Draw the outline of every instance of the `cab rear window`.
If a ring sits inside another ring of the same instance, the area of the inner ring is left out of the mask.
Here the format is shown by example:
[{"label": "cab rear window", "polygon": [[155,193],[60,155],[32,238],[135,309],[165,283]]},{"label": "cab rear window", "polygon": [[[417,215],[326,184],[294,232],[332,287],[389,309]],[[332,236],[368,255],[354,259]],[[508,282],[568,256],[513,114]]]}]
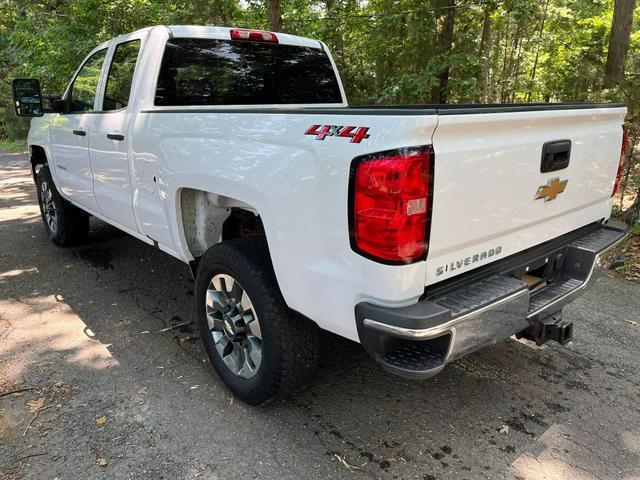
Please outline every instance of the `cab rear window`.
[{"label": "cab rear window", "polygon": [[244,41],[183,38],[173,38],[166,43],[156,90],[155,105],[160,106],[302,104],[342,103],[342,99],[334,70],[328,57],[323,50],[307,47]]}]

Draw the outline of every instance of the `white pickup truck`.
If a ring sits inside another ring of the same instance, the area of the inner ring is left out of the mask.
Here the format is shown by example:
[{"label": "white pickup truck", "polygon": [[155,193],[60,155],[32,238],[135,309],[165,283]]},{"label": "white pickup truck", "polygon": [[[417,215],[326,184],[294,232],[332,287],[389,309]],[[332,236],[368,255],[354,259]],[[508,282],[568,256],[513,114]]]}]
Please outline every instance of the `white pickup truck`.
[{"label": "white pickup truck", "polygon": [[617,248],[626,235],[625,228],[608,221],[621,170],[625,106],[613,104],[440,105],[377,107],[350,107],[328,48],[320,41],[278,33],[241,29],[189,26],[155,26],[113,39],[94,48],[79,67],[62,96],[42,96],[37,79],[17,79],[12,83],[17,114],[34,117],[27,141],[42,217],[50,240],[63,246],[79,243],[88,235],[90,214],[189,264],[195,277],[197,321],[206,350],[218,374],[237,397],[253,405],[286,395],[309,380],[317,363],[319,327],[360,343],[387,371],[415,378],[427,378],[441,371],[448,362],[513,335],[541,343],[551,338],[564,344],[572,338],[572,324],[562,319],[562,307],[584,291],[602,271],[621,262]]}]

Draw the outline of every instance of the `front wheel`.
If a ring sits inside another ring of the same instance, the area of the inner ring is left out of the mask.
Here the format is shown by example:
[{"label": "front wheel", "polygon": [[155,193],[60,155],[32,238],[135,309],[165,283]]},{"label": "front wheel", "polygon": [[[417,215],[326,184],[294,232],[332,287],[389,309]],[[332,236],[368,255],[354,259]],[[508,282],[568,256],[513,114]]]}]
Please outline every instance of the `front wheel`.
[{"label": "front wheel", "polygon": [[264,237],[249,236],[227,241],[210,248],[200,260],[196,280],[196,303],[198,324],[205,348],[212,364],[220,377],[237,398],[251,405],[260,405],[272,399],[287,396],[309,381],[316,369],[318,353],[317,327],[309,320],[294,313],[287,307],[277,284]]},{"label": "front wheel", "polygon": [[48,167],[44,166],[39,169],[36,178],[37,196],[43,222],[49,238],[52,242],[60,246],[76,245],[86,240],[89,230],[89,215],[65,200],[61,197],[54,183]]}]

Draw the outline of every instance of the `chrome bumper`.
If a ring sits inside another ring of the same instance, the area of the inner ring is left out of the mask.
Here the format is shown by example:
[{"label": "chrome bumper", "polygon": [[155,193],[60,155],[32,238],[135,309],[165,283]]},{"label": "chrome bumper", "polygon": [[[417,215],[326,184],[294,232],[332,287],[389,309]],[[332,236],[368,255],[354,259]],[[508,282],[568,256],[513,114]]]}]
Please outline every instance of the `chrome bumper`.
[{"label": "chrome bumper", "polygon": [[554,275],[544,288],[531,291],[528,285],[514,276],[519,269],[511,267],[508,271],[497,273],[405,308],[393,309],[363,303],[356,305],[356,318],[361,342],[367,351],[389,371],[406,377],[427,378],[440,372],[447,363],[483,347],[500,342],[528,328],[537,321],[559,313],[564,306],[586,291],[615,261],[627,236],[626,228],[620,224],[608,223],[560,246],[556,245],[538,258],[527,258],[525,263],[556,262],[560,259],[562,264],[554,270]]}]

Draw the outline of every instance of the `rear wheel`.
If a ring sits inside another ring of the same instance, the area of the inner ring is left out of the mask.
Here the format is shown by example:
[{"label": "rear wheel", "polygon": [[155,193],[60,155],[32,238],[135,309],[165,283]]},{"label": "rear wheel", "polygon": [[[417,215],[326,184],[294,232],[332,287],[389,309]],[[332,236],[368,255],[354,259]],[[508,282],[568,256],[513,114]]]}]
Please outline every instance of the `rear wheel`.
[{"label": "rear wheel", "polygon": [[233,276],[226,274],[216,274],[209,283],[206,294],[206,308],[207,324],[217,352],[229,370],[235,375],[246,379],[251,378],[257,374],[262,360],[262,336],[259,320],[251,299],[239,282]]},{"label": "rear wheel", "polygon": [[62,198],[56,188],[48,167],[42,166],[36,176],[37,196],[43,222],[49,238],[54,243],[61,246],[75,245],[87,239],[89,228],[89,215]]},{"label": "rear wheel", "polygon": [[272,399],[287,396],[309,381],[317,366],[318,346],[317,327],[309,320],[291,311],[286,305],[275,279],[264,237],[249,236],[227,241],[210,248],[200,260],[196,280],[196,306],[200,332],[210,360],[218,374],[234,395],[244,402],[254,405],[259,405]]}]

